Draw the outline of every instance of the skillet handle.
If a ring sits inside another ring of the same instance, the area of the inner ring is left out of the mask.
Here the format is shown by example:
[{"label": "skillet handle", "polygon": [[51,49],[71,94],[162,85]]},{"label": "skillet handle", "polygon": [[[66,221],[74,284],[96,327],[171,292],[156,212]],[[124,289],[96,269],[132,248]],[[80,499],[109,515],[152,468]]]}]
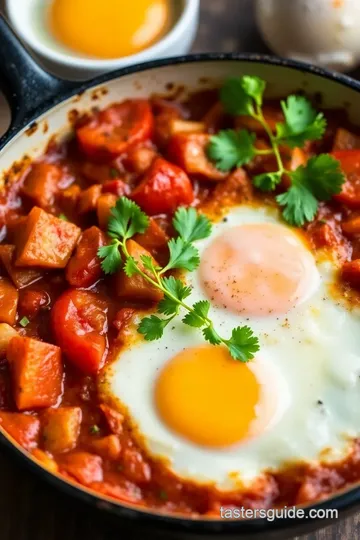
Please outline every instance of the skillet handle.
[{"label": "skillet handle", "polygon": [[0,14],[0,88],[4,93],[11,110],[11,124],[4,136],[0,138],[0,149],[4,146],[14,133],[26,125],[34,116],[36,111],[56,96],[76,88],[80,84],[60,79],[44,71],[35,61],[18,39],[3,16]]}]

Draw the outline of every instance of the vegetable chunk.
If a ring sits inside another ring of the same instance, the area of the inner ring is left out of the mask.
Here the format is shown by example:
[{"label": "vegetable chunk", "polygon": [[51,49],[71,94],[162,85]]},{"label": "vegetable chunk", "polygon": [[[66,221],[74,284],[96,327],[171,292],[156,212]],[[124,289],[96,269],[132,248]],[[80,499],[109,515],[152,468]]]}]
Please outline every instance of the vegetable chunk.
[{"label": "vegetable chunk", "polygon": [[61,169],[55,165],[43,162],[39,163],[35,163],[32,167],[31,170],[25,179],[24,184],[21,192],[28,197],[38,206],[45,209],[51,205],[54,201],[54,196],[58,189],[58,184],[61,178]]},{"label": "vegetable chunk", "polygon": [[80,228],[73,224],[47,213],[38,207],[34,207],[31,211],[27,219],[24,231],[21,235],[18,243],[16,252],[17,256],[15,263],[17,267],[26,266],[30,267],[35,266],[45,268],[64,268],[67,263],[76,244],[81,232]]},{"label": "vegetable chunk", "polygon": [[56,409],[50,409],[44,412],[42,419],[43,421],[43,432],[44,448],[53,454],[66,452],[75,448],[79,436],[82,417],[82,411],[80,407],[63,407]]},{"label": "vegetable chunk", "polygon": [[36,269],[30,268],[19,268],[15,267],[16,249],[15,245],[0,245],[0,258],[2,263],[14,284],[19,290],[33,283],[42,277],[42,273]]},{"label": "vegetable chunk", "polygon": [[45,407],[55,406],[62,393],[62,388],[63,370],[61,358],[61,351],[59,347],[30,338],[17,336],[10,341],[7,351],[7,357],[11,369],[14,397],[16,405],[19,410],[27,410]]},{"label": "vegetable chunk", "polygon": [[14,326],[16,319],[16,314],[18,302],[19,295],[16,289],[7,278],[0,277],[0,322],[9,324]]},{"label": "vegetable chunk", "polygon": [[87,485],[93,482],[101,482],[103,478],[102,460],[99,456],[85,452],[74,452],[74,453],[66,455],[61,459],[60,468],[72,476],[81,483]]},{"label": "vegetable chunk", "polygon": [[37,446],[40,430],[40,420],[36,417],[20,413],[4,412],[0,410],[0,426],[26,450],[31,450]]},{"label": "vegetable chunk", "polygon": [[88,287],[94,284],[100,277],[102,272],[101,267],[101,262],[97,254],[99,248],[106,244],[106,239],[104,233],[94,226],[83,232],[79,243],[66,268],[66,279],[73,287]]}]

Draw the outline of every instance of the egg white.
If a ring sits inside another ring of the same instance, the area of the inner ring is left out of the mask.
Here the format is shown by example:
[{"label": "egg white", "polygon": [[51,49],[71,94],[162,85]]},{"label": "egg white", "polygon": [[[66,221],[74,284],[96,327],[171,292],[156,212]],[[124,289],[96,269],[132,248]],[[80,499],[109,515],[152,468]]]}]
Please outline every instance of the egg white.
[{"label": "egg white", "polygon": [[[138,341],[126,348],[104,372],[101,391],[125,406],[150,455],[167,460],[168,466],[179,477],[206,484],[214,484],[221,490],[236,489],[251,482],[269,469],[278,470],[286,464],[295,461],[316,462],[320,460],[335,460],[345,456],[350,451],[352,439],[360,434],[360,325],[359,312],[341,303],[331,295],[329,287],[334,283],[337,269],[335,259],[330,256],[317,262],[318,277],[309,297],[302,303],[283,316],[243,317],[213,305],[211,311],[211,319],[221,335],[230,336],[232,327],[248,324],[260,339],[259,361],[268,363],[276,375],[276,383],[271,379],[272,390],[278,397],[278,414],[268,429],[256,438],[223,450],[200,447],[172,432],[158,417],[154,403],[154,382],[165,363],[184,349],[204,344],[201,332],[186,326],[177,318],[160,341],[150,342]],[[248,223],[282,223],[277,210],[242,206],[229,212],[225,220],[214,225],[212,237],[197,243],[200,255],[213,239],[230,227]],[[193,303],[205,297],[196,271],[185,276],[193,289],[191,299]]]}]

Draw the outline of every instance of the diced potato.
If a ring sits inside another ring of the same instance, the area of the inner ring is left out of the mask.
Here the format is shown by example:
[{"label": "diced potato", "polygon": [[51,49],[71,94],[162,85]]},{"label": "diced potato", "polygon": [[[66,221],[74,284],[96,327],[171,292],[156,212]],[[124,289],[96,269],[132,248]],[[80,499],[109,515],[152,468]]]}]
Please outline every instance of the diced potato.
[{"label": "diced potato", "polygon": [[14,284],[19,290],[33,283],[42,277],[42,273],[36,269],[30,268],[17,268],[15,265],[15,252],[16,250],[15,245],[0,245],[0,258],[6,270]]},{"label": "diced potato", "polygon": [[97,205],[97,217],[100,229],[107,230],[108,226],[108,222],[111,214],[111,209],[116,206],[117,196],[110,193],[105,193],[98,198]]},{"label": "diced potato", "polygon": [[15,325],[17,308],[19,293],[10,281],[6,278],[0,277],[0,322],[7,323],[11,325]]},{"label": "diced potato", "polygon": [[167,246],[168,238],[166,234],[163,230],[153,218],[149,218],[149,226],[143,234],[138,234],[134,236],[134,240],[142,247],[148,251],[152,253],[154,251],[168,250]]},{"label": "diced potato", "polygon": [[80,431],[82,416],[82,411],[80,407],[63,407],[55,409],[49,409],[43,413],[42,419],[43,431],[42,430],[44,448],[53,454],[61,453],[69,451],[76,447],[77,442]]},{"label": "diced potato", "polygon": [[69,222],[60,219],[52,215],[37,207],[34,207],[28,216],[25,228],[18,242],[16,252],[17,257],[15,263],[17,267],[34,266],[45,268],[64,268],[68,261],[76,244],[81,232],[80,228]]},{"label": "diced potato", "polygon": [[6,355],[7,349],[10,342],[12,338],[18,335],[17,331],[8,324],[4,323],[0,323],[0,359],[4,358]]},{"label": "diced potato", "polygon": [[[153,302],[159,302],[163,297],[162,291],[149,284],[142,276],[137,274],[130,277],[126,276],[125,272],[121,268],[115,276],[115,284],[117,296],[126,299]],[[133,240],[128,240],[127,247],[129,255],[133,257],[142,271],[147,272],[140,260],[142,256],[151,256],[150,253]],[[154,264],[157,265],[157,263],[154,258]]]},{"label": "diced potato", "polygon": [[115,460],[119,457],[121,449],[120,440],[115,434],[97,439],[95,439],[91,442],[91,446],[92,450],[105,459]]},{"label": "diced potato", "polygon": [[61,178],[61,169],[55,165],[43,162],[33,164],[29,173],[26,177],[22,189],[22,193],[28,197],[37,205],[42,208],[46,208],[54,202],[54,196],[58,189],[58,184]]},{"label": "diced potato", "polygon": [[62,385],[63,371],[60,348],[31,338],[16,336],[10,341],[7,351],[7,356],[10,366],[12,378],[14,397],[16,405],[19,410],[29,410],[44,407],[50,407],[55,405],[62,393]]},{"label": "diced potato", "polygon": [[103,478],[102,458],[99,456],[85,452],[75,452],[70,454],[66,454],[61,460],[60,466],[60,470],[64,471],[73,476],[76,480],[85,485],[88,485],[94,482],[102,482]]},{"label": "diced potato", "polygon": [[205,123],[201,122],[187,121],[180,119],[171,119],[171,134],[173,135],[179,133],[206,133],[206,127]]},{"label": "diced potato", "polygon": [[39,463],[49,471],[53,473],[59,472],[58,471],[58,466],[54,459],[47,453],[43,451],[38,448],[36,448],[31,454]]},{"label": "diced potato", "polygon": [[123,431],[123,427],[124,417],[122,414],[111,407],[105,404],[100,404],[100,408],[104,414],[105,417],[110,430],[116,435],[120,435]]},{"label": "diced potato", "polygon": [[97,207],[97,203],[102,191],[102,185],[98,184],[94,184],[94,185],[83,191],[80,194],[78,201],[77,209],[79,214],[84,214],[93,211],[95,211]]},{"label": "diced potato", "polygon": [[125,160],[126,167],[133,172],[140,174],[144,174],[148,170],[151,165],[157,154],[155,150],[145,147],[134,147],[136,148],[130,149]]},{"label": "diced potato", "polygon": [[27,450],[33,449],[37,446],[40,432],[40,420],[35,416],[18,413],[0,411],[0,426],[17,442],[24,448]]},{"label": "diced potato", "polygon": [[72,214],[75,210],[77,206],[79,197],[81,190],[80,185],[74,184],[59,193],[59,199],[62,209],[67,213]]}]

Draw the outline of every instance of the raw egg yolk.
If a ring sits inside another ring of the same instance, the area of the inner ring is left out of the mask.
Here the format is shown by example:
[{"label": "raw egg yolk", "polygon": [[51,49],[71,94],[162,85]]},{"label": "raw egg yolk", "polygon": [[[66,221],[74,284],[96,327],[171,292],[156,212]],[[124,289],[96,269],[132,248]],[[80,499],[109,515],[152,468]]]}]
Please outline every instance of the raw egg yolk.
[{"label": "raw egg yolk", "polygon": [[50,9],[50,26],[53,34],[62,44],[79,53],[93,57],[111,59],[134,54],[149,46],[165,34],[169,27],[171,18],[170,13],[170,0],[136,0],[132,2],[125,0],[53,0]]},{"label": "raw egg yolk", "polygon": [[311,295],[318,282],[319,276],[313,256],[297,236],[283,225],[268,224],[247,224],[231,228],[213,241],[203,254],[200,267],[200,276],[203,287],[208,297],[220,307],[245,315],[261,315],[284,314]]},{"label": "raw egg yolk", "polygon": [[[176,433],[196,444],[209,447],[226,447],[247,439],[264,431],[274,415],[277,408],[276,394],[273,383],[270,399],[264,398],[261,377],[264,369],[254,361],[246,364],[232,360],[226,348],[205,346],[185,350],[169,361],[162,370],[155,384],[155,401],[158,412],[164,423]],[[266,378],[271,381],[272,377],[266,374]]]}]

